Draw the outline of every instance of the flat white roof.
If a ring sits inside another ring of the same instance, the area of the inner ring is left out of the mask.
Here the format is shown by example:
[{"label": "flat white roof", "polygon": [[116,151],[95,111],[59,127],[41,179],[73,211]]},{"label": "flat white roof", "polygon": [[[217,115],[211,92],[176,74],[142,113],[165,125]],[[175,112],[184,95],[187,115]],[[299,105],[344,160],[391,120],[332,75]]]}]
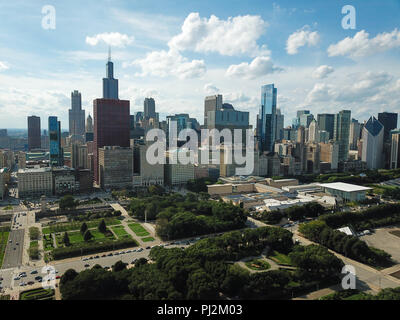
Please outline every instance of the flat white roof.
[{"label": "flat white roof", "polygon": [[319,185],[325,188],[335,189],[341,191],[348,192],[352,192],[363,191],[372,190],[372,188],[366,187],[350,184],[339,182],[335,183],[331,183],[321,184]]},{"label": "flat white roof", "polygon": [[347,235],[351,236],[355,235],[353,231],[352,232],[351,228],[347,227],[342,227],[344,228],[335,229],[341,232],[346,234]]}]

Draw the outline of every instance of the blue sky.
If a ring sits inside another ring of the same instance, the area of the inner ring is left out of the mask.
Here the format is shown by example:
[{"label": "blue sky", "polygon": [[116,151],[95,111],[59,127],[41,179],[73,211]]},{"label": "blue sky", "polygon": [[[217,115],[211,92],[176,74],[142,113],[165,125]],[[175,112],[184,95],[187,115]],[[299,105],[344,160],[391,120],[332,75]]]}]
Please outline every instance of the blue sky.
[{"label": "blue sky", "polygon": [[[203,122],[203,102],[206,95],[220,93],[239,110],[250,111],[253,125],[259,106],[261,85],[274,82],[278,89],[278,104],[285,116],[285,124],[289,125],[297,110],[307,108],[315,114],[350,109],[354,118],[364,121],[371,115],[384,111],[400,112],[400,33],[399,28],[400,0],[373,1],[369,0],[349,1],[236,1],[134,1],[57,1],[16,1],[0,3],[0,128],[25,128],[27,116],[33,114],[42,116],[42,128],[47,129],[47,117],[54,114],[60,117],[63,129],[67,129],[67,119],[71,90],[82,91],[84,109],[92,114],[92,100],[101,96],[101,79],[105,74],[108,45],[111,44],[116,77],[120,80],[120,98],[131,100],[131,113],[142,110],[144,97],[153,96],[156,100],[156,107],[162,118],[169,113],[186,112]],[[342,6],[349,4],[356,8],[356,29],[342,29]],[[53,5],[56,11],[56,30],[42,29],[43,5]]]}]

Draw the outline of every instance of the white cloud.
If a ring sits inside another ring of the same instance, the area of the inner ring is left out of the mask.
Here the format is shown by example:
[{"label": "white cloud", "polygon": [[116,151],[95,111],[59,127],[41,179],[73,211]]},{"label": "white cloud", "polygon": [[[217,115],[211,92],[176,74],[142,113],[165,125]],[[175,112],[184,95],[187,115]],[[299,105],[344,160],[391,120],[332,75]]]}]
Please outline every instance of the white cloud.
[{"label": "white cloud", "polygon": [[341,82],[335,82],[335,85],[322,83],[315,84],[312,90],[307,94],[306,103],[331,102],[351,104],[361,104],[366,103],[378,94],[380,94],[388,88],[393,79],[392,76],[385,72],[371,72],[371,71],[347,75]]},{"label": "white cloud", "polygon": [[286,50],[288,54],[293,55],[298,53],[298,49],[303,46],[308,45],[309,47],[317,45],[320,39],[320,37],[317,31],[313,31],[313,32],[310,31],[308,26],[304,26],[303,28],[291,34],[287,40],[286,46]]},{"label": "white cloud", "polygon": [[334,68],[330,66],[326,65],[322,65],[315,69],[315,70],[312,75],[314,77],[312,78],[321,79],[326,78],[328,75],[334,72]]},{"label": "white cloud", "polygon": [[149,76],[147,75],[162,77],[175,76],[181,79],[200,77],[204,75],[206,71],[204,60],[194,60],[190,61],[186,58],[179,54],[179,52],[172,50],[166,51],[162,50],[160,51],[154,51],[146,55],[145,59],[137,59],[128,65],[141,67],[142,72],[135,75],[140,76]]},{"label": "white cloud", "polygon": [[5,62],[0,61],[0,72],[6,70],[10,68],[4,63]]},{"label": "white cloud", "polygon": [[230,77],[237,77],[247,79],[253,79],[282,70],[281,68],[275,67],[270,57],[266,56],[261,56],[253,59],[251,63],[244,62],[240,64],[236,65],[230,65],[225,74]]},{"label": "white cloud", "polygon": [[400,31],[395,28],[392,32],[388,33],[384,32],[379,34],[373,38],[369,38],[369,34],[364,30],[359,31],[354,37],[347,37],[335,44],[330,45],[327,49],[329,56],[349,56],[353,58],[361,57],[371,55],[380,52],[386,51],[393,48],[400,47]]},{"label": "white cloud", "polygon": [[190,13],[183,23],[181,33],[173,37],[168,43],[169,47],[180,51],[191,50],[204,53],[211,52],[217,52],[222,55],[226,55],[231,56],[235,55],[248,54],[252,56],[256,56],[262,52],[266,54],[267,50],[265,46],[259,48],[257,41],[264,32],[267,24],[260,16],[253,16],[249,15],[243,16],[230,17],[226,20],[221,20],[212,14],[209,19],[200,17],[199,13]]},{"label": "white cloud", "polygon": [[212,83],[208,83],[204,85],[204,91],[205,93],[210,95],[219,93],[220,90],[213,84]]},{"label": "white cloud", "polygon": [[125,47],[130,44],[134,41],[134,37],[119,33],[120,32],[113,32],[109,33],[104,33],[98,34],[92,37],[88,36],[86,38],[86,43],[92,46],[96,46],[99,42],[103,42],[107,44],[108,45],[118,47]]}]

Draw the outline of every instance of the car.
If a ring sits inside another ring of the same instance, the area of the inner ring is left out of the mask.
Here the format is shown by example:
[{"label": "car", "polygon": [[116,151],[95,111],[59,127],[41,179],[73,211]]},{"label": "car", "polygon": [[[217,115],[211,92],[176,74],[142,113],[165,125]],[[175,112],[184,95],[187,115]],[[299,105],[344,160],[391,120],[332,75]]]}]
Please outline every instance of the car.
[{"label": "car", "polygon": [[40,283],[44,280],[41,278],[37,280],[39,283]]},{"label": "car", "polygon": [[151,249],[151,247],[149,246],[147,246],[146,249],[147,250]]},{"label": "car", "polygon": [[104,254],[101,256],[102,258],[106,257],[106,254]]},{"label": "car", "polygon": [[131,264],[135,264],[137,260],[138,259],[134,259],[131,263]]},{"label": "car", "polygon": [[89,264],[85,264],[84,267],[86,268],[90,266]]},{"label": "car", "polygon": [[57,274],[56,279],[60,279],[62,277],[58,275]]},{"label": "car", "polygon": [[21,279],[19,278],[21,277],[17,276],[12,279],[15,281],[17,281]]},{"label": "car", "polygon": [[99,259],[100,257],[99,256],[95,256],[94,259]]},{"label": "car", "polygon": [[117,252],[113,254],[116,255],[114,256],[119,255],[121,254]]},{"label": "car", "polygon": [[31,285],[35,284],[34,283],[34,281],[30,281],[26,284]]},{"label": "car", "polygon": [[83,261],[87,261],[89,259],[87,258],[83,258]]},{"label": "car", "polygon": [[0,281],[3,281],[5,279],[2,277],[0,277]]},{"label": "car", "polygon": [[33,270],[29,273],[32,274],[36,274],[39,272],[37,270]]},{"label": "car", "polygon": [[40,276],[36,276],[34,279],[38,281],[38,280],[42,280],[42,277]]},{"label": "car", "polygon": [[110,253],[106,256],[113,256],[113,253]]},{"label": "car", "polygon": [[143,250],[143,248],[140,248],[136,251],[138,252],[142,252]]},{"label": "car", "polygon": [[89,260],[92,260],[93,258],[94,257],[89,257]]},{"label": "car", "polygon": [[18,285],[21,286],[26,286],[26,283],[24,282],[22,282]]},{"label": "car", "polygon": [[133,252],[137,252],[137,250],[135,249],[133,250],[131,251]]}]

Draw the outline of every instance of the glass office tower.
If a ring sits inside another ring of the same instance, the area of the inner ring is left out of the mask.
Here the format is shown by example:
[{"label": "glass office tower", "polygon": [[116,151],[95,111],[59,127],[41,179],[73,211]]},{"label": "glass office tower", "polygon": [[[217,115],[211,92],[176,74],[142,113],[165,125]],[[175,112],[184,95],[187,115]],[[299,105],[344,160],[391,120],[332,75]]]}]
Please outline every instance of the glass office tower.
[{"label": "glass office tower", "polygon": [[259,149],[261,151],[273,152],[274,147],[274,143],[276,139],[275,135],[276,133],[276,117],[277,95],[277,88],[275,88],[273,84],[261,86],[261,104],[258,121]]}]

